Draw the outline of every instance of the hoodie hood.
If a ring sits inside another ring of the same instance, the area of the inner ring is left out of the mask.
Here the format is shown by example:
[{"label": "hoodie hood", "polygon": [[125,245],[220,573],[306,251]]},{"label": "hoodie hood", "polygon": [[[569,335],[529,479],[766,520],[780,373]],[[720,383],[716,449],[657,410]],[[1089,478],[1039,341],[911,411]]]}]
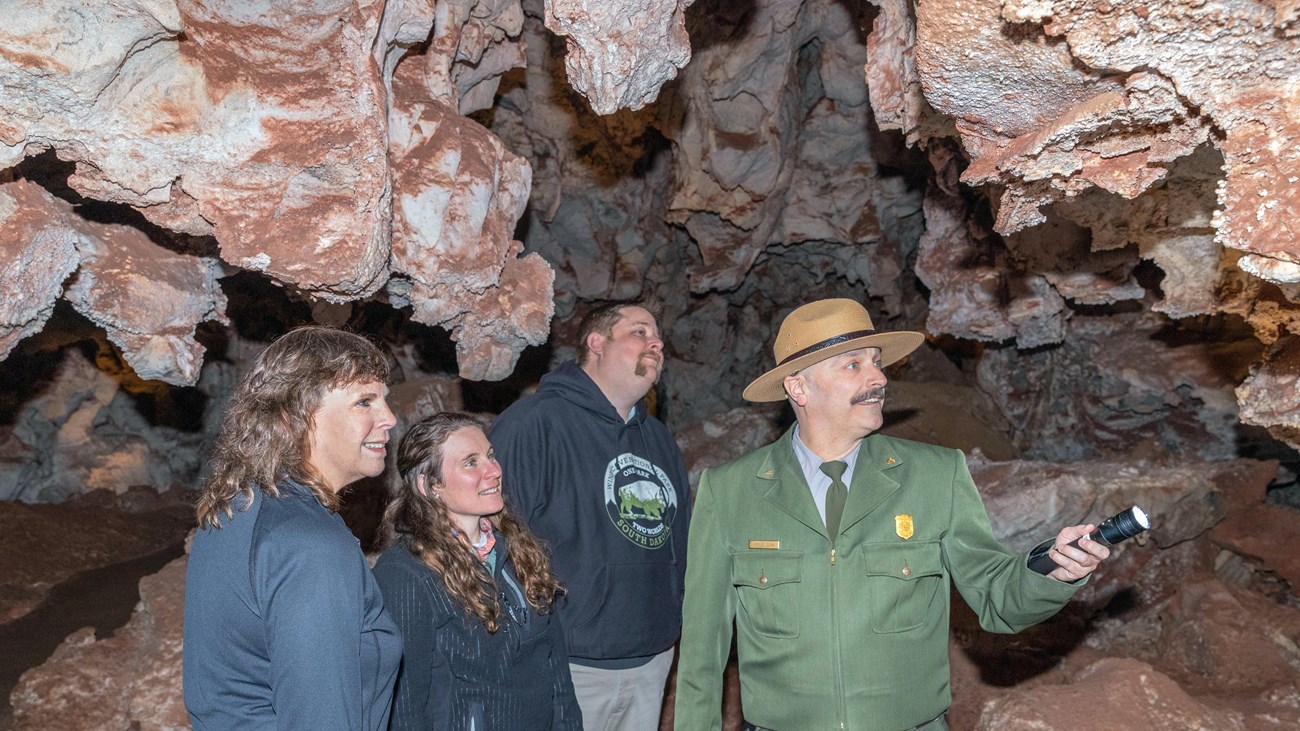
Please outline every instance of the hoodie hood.
[{"label": "hoodie hood", "polygon": [[[568,361],[541,378],[537,391],[538,397],[557,396],[585,410],[598,418],[618,424],[624,423],[616,409],[593,379],[574,361]],[[646,401],[642,398],[636,404],[630,422],[640,424],[646,419]]]}]

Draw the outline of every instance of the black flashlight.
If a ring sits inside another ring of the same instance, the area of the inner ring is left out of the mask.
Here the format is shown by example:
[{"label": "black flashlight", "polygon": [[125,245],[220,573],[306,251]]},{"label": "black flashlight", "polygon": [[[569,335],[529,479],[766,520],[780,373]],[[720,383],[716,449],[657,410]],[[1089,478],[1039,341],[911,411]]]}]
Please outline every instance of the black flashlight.
[{"label": "black flashlight", "polygon": [[[1088,535],[1089,539],[1107,546],[1114,545],[1145,531],[1150,528],[1149,518],[1143,509],[1135,505],[1102,522],[1097,529]],[[1035,547],[1029,554],[1028,567],[1036,572],[1045,575],[1056,569],[1058,565],[1049,557],[1048,552],[1054,544],[1054,539],[1050,539]],[[1081,539],[1077,539],[1068,545],[1078,548]]]}]

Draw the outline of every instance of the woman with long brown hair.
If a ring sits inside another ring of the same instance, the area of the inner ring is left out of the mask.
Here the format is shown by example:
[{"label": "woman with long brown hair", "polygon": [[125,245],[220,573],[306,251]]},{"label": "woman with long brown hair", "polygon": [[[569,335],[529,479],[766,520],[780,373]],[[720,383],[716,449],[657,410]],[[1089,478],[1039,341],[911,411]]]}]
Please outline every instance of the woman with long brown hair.
[{"label": "woman with long brown hair", "polygon": [[264,349],[241,381],[225,411],[208,478],[197,503],[198,530],[190,554],[186,581],[183,672],[184,699],[193,728],[210,731],[300,728],[382,731],[387,727],[402,643],[357,541],[337,514],[340,492],[353,482],[383,472],[389,431],[396,422],[386,403],[389,362],[365,337],[315,325],[291,331]]},{"label": "woman with long brown hair", "polygon": [[542,545],[506,507],[501,488],[502,472],[479,422],[467,414],[442,412],[415,424],[402,439],[397,455],[398,482],[383,524],[388,547],[373,569],[388,606],[403,634],[404,655],[396,690],[392,730],[480,731],[581,731],[582,723],[569,672],[563,632],[552,609],[559,588]]}]

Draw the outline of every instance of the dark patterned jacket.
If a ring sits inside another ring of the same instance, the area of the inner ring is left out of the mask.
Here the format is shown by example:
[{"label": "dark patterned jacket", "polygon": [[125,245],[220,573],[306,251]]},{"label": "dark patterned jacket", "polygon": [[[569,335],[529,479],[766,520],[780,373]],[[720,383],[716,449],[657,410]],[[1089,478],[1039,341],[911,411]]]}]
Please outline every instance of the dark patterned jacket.
[{"label": "dark patterned jacket", "polygon": [[403,634],[404,653],[398,679],[391,725],[392,731],[582,731],[582,722],[570,676],[563,631],[555,614],[539,615],[525,601],[521,582],[517,579],[504,536],[497,532],[494,578],[503,610],[499,630],[492,635],[448,594],[442,578],[408,550],[405,540],[400,540],[382,554],[373,570],[388,609]]}]

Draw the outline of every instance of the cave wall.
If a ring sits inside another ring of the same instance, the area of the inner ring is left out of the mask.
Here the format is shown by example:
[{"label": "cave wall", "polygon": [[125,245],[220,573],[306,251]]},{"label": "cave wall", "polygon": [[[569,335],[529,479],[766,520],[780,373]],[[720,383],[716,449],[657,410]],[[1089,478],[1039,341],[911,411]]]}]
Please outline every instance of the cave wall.
[{"label": "cave wall", "polygon": [[[1286,342],[1295,337],[1299,244],[1295,224],[1300,163],[1296,9],[1291,4],[1234,0],[1164,4],[1158,8],[1103,3],[952,0],[908,9],[884,3],[883,23],[872,31],[879,46],[903,53],[883,53],[867,75],[882,126],[899,129],[917,143],[946,135],[943,125],[950,120],[967,159],[946,175],[984,192],[991,218],[972,231],[957,224],[971,219],[953,184],[927,190],[927,221],[948,222],[917,263],[918,273],[933,291],[930,331],[989,341],[1015,340],[1022,349],[1065,342],[1069,305],[1095,306],[1131,301],[1175,320],[1225,314],[1248,322],[1254,338],[1268,348],[1236,393],[1240,418],[1297,447],[1294,417],[1283,416],[1293,397],[1253,386],[1258,382],[1275,383],[1287,371]],[[1156,287],[1140,286],[1144,261],[1155,265],[1161,279]],[[935,170],[955,161],[946,151]],[[993,309],[1004,316],[970,317]]]}]

